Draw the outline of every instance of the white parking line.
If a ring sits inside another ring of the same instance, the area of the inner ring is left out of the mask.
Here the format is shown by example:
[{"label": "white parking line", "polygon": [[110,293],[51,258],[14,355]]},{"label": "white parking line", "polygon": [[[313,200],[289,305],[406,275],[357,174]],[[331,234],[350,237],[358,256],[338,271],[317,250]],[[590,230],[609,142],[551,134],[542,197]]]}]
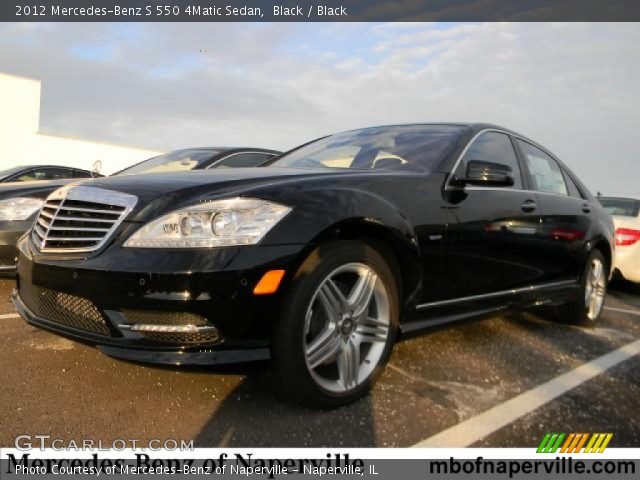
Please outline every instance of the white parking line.
[{"label": "white parking line", "polygon": [[9,314],[0,314],[0,320],[4,319],[19,318],[20,318],[20,315],[17,313],[13,313]]},{"label": "white parking line", "polygon": [[514,398],[492,408],[418,443],[413,447],[422,448],[462,448],[467,447],[510,424],[525,415],[531,412],[624,361],[640,353],[640,339],[580,366]]},{"label": "white parking line", "polygon": [[640,311],[625,309],[616,308],[612,307],[604,307],[605,310],[613,311],[617,312],[630,314],[635,315],[639,315],[640,317]]}]

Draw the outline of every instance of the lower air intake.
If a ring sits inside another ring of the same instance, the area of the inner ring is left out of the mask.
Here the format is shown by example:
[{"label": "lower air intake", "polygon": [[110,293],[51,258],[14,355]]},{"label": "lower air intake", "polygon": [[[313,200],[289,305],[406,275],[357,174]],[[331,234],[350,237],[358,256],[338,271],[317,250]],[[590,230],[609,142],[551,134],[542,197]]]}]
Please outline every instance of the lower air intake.
[{"label": "lower air intake", "polygon": [[37,316],[49,321],[70,327],[107,336],[111,333],[101,314],[92,302],[84,298],[44,288],[38,287],[28,283],[21,283],[19,290],[20,297],[26,306]]}]

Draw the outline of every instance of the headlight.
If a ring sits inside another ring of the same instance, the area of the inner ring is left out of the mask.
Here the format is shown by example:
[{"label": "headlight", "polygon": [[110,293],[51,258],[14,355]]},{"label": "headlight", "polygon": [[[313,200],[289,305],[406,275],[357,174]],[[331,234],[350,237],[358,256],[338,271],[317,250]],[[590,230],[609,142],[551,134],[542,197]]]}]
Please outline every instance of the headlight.
[{"label": "headlight", "polygon": [[238,197],[230,199],[207,202],[183,208],[170,213],[148,223],[133,234],[125,243],[124,247],[163,248],[198,248],[256,244],[283,218],[291,211],[290,207],[264,200]]},{"label": "headlight", "polygon": [[0,201],[0,221],[15,220],[26,220],[43,206],[44,200],[35,198],[21,197],[17,197],[1,200]]}]

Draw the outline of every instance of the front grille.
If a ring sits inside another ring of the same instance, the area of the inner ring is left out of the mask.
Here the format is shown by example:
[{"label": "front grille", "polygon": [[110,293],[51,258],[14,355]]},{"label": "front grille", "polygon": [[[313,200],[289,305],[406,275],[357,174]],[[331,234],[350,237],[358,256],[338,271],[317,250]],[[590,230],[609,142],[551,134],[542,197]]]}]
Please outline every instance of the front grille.
[{"label": "front grille", "polygon": [[96,250],[104,244],[136,204],[137,197],[119,192],[84,186],[70,186],[58,190],[51,194],[43,206],[32,230],[32,239],[38,248],[44,252],[84,252]]},{"label": "front grille", "polygon": [[20,297],[26,306],[37,316],[47,320],[67,326],[103,335],[109,335],[109,329],[104,319],[94,304],[87,299],[69,294],[35,286],[25,282],[20,282],[19,293]]}]

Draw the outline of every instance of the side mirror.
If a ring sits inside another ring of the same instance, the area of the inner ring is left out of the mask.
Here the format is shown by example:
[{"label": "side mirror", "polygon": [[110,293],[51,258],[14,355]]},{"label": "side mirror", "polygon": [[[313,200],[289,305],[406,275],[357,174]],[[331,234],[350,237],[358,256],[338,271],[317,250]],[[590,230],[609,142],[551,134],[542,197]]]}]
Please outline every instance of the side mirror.
[{"label": "side mirror", "polygon": [[466,177],[457,181],[463,184],[476,185],[478,186],[509,187],[514,185],[513,171],[510,166],[490,162],[475,160],[471,160],[467,162],[467,168]]}]

